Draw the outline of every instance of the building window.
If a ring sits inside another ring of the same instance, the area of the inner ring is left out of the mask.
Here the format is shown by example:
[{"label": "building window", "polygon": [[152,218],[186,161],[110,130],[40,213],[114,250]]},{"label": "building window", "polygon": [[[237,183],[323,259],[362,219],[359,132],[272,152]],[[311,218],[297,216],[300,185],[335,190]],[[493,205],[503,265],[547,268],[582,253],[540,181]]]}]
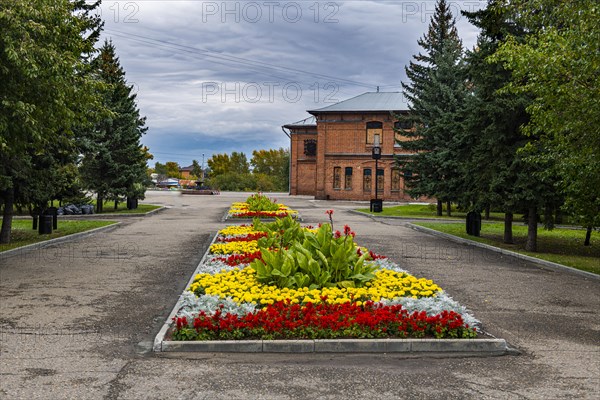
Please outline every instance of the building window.
[{"label": "building window", "polygon": [[403,120],[405,121],[397,121],[394,123],[395,141],[395,147],[401,147],[401,146],[398,142],[404,141],[403,140],[403,131],[406,131],[412,129],[413,125],[413,121],[407,121]]},{"label": "building window", "polygon": [[399,169],[392,169],[391,184],[391,190],[394,191],[400,191],[401,187],[401,173]]},{"label": "building window", "polygon": [[344,185],[346,190],[351,190],[352,188],[352,176],[353,168],[351,167],[346,167],[345,170],[345,181]]},{"label": "building window", "polygon": [[365,168],[363,171],[363,191],[366,192],[371,192],[372,182],[372,170],[369,168]]},{"label": "building window", "polygon": [[304,154],[307,156],[316,156],[317,148],[317,140],[313,139],[308,139],[304,140]]},{"label": "building window", "polygon": [[341,189],[341,167],[334,167],[333,176],[333,188],[336,189]]},{"label": "building window", "polygon": [[383,123],[376,121],[366,122],[366,144],[375,144],[377,140],[376,137],[378,137],[378,143],[381,145],[383,141]]},{"label": "building window", "polygon": [[377,191],[379,192],[383,192],[384,190],[384,170],[382,169],[377,169]]},{"label": "building window", "polygon": [[401,121],[396,121],[394,124],[395,131],[396,130],[409,130],[413,128],[413,121],[409,120],[403,120]]}]

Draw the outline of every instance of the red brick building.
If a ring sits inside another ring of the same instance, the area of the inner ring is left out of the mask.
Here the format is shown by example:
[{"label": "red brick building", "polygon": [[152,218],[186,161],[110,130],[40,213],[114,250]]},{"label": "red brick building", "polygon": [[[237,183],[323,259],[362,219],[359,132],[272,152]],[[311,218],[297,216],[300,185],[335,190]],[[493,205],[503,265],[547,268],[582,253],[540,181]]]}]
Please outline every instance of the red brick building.
[{"label": "red brick building", "polygon": [[[408,113],[401,92],[368,92],[321,109],[307,111],[313,116],[302,121],[282,126],[291,141],[290,195],[312,195],[317,199],[348,200],[369,200],[375,197],[375,179],[377,179],[378,192],[377,197],[389,201],[405,201],[413,199],[404,191],[404,177],[401,171],[395,167],[394,156],[409,155],[395,140],[408,140],[400,132],[411,129],[411,125],[398,121],[394,116]],[[372,148],[379,141],[381,148],[381,157],[375,172],[375,161],[372,157]]]}]

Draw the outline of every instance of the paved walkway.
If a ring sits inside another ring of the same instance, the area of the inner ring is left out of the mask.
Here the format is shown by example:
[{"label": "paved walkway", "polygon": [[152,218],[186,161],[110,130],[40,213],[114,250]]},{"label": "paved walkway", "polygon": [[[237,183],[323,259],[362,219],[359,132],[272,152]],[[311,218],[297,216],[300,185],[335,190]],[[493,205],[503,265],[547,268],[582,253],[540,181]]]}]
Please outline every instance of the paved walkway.
[{"label": "paved walkway", "polygon": [[9,258],[0,258],[0,399],[52,399],[75,398],[98,399],[172,398],[201,399],[306,399],[475,398],[479,399],[518,398],[530,399],[597,398],[600,394],[600,281],[549,270],[490,252],[448,242],[407,228],[404,221],[366,217],[346,212],[356,205],[340,202],[323,202],[281,195],[279,199],[299,210],[308,222],[326,221],[325,209],[335,209],[334,220],[337,229],[348,223],[357,233],[358,242],[397,261],[412,273],[432,278],[457,300],[471,308],[489,334],[507,339],[522,355],[486,358],[386,355],[317,355],[231,354],[157,355],[148,351],[157,332],[210,242],[210,236],[224,225],[220,220],[231,201],[244,199],[245,194],[223,194],[219,196],[183,196],[173,193],[149,192],[147,201],[172,207],[152,217],[123,219],[123,225],[112,231]]}]

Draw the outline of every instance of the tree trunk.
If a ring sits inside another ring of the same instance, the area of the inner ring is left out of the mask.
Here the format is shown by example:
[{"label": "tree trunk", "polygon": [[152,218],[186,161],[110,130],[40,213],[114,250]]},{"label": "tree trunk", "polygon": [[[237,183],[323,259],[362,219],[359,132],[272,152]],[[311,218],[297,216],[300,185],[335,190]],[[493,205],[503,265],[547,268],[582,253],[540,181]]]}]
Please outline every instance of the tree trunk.
[{"label": "tree trunk", "polygon": [[118,200],[115,199],[114,204],[114,210],[116,211],[118,207]]},{"label": "tree trunk", "polygon": [[2,220],[2,225],[0,231],[0,244],[9,244],[11,239],[11,234],[13,215],[14,191],[15,189],[11,188],[6,191],[5,192],[3,217]]},{"label": "tree trunk", "polygon": [[588,226],[586,231],[586,235],[584,243],[584,246],[590,246],[591,236],[592,230],[592,226]]},{"label": "tree trunk", "polygon": [[558,207],[555,212],[555,223],[558,225],[563,223],[563,217],[562,212],[560,208],[561,207]]},{"label": "tree trunk", "polygon": [[441,200],[437,200],[437,216],[442,216],[443,212],[443,205]]},{"label": "tree trunk", "polygon": [[102,213],[103,209],[103,199],[102,195],[98,194],[97,196],[96,213]]},{"label": "tree trunk", "polygon": [[[490,219],[490,215],[491,207],[488,203],[485,208],[485,214],[484,218],[485,220],[489,220]],[[511,215],[511,223],[512,221],[512,213]]]},{"label": "tree trunk", "polygon": [[538,229],[537,220],[537,207],[533,206],[528,209],[528,233],[527,242],[525,248],[526,251],[537,252],[537,227]]},{"label": "tree trunk", "polygon": [[452,202],[448,201],[446,203],[446,212],[448,217],[452,216],[451,215],[451,203]]},{"label": "tree trunk", "polygon": [[507,212],[505,213],[504,224],[504,240],[503,238],[504,243],[509,244],[513,244],[513,234],[512,229],[513,217],[513,213]]}]

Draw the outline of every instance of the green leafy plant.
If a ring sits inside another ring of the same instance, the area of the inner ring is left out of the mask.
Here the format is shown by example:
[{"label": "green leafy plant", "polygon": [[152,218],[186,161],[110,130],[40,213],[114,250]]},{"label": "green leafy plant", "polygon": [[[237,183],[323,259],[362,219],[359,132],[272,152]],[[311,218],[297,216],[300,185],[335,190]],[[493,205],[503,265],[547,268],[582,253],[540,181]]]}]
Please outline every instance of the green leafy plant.
[{"label": "green leafy plant", "polygon": [[258,231],[267,232],[267,236],[258,240],[258,244],[260,248],[287,248],[296,242],[300,242],[304,241],[306,230],[293,218],[289,215],[283,218],[279,218],[272,222],[266,223],[261,222],[260,218],[254,218],[253,223],[254,229]]},{"label": "green leafy plant", "polygon": [[245,200],[248,205],[248,209],[251,211],[275,211],[279,210],[279,205],[275,201],[264,195],[260,193],[258,193],[250,196]]},{"label": "green leafy plant", "polygon": [[[277,239],[286,236],[285,230],[280,236],[275,235],[271,238],[263,238],[258,242],[261,249],[262,260],[255,260],[250,265],[256,272],[258,280],[263,283],[275,285],[284,288],[293,288],[306,287],[313,289],[328,287],[360,287],[375,277],[374,272],[377,268],[371,261],[371,256],[367,253],[359,256],[356,246],[351,235],[335,237],[329,224],[323,224],[316,233],[305,231],[297,237],[303,236],[303,241],[293,241],[288,248],[277,246]],[[269,244],[276,246],[262,247]],[[280,239],[280,244],[285,240]]]}]

